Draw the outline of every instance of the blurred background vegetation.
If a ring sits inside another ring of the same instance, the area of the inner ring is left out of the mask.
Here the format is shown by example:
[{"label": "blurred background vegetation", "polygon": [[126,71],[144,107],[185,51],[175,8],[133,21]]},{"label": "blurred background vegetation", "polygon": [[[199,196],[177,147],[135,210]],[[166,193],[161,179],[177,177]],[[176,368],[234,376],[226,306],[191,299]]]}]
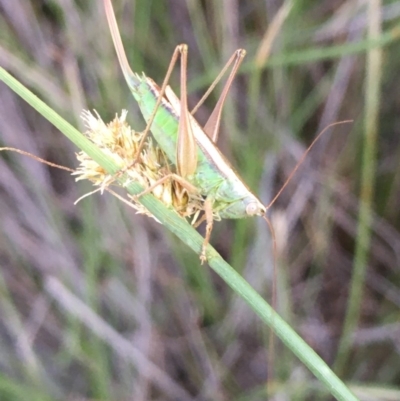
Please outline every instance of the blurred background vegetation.
[{"label": "blurred background vegetation", "polygon": [[[315,147],[269,213],[277,239],[277,310],[332,367],[362,400],[400,400],[400,169],[400,91],[400,1],[298,1],[286,4],[288,14],[280,29],[267,31],[282,14],[282,1],[113,0],[128,56],[135,71],[144,73],[161,83],[175,46],[183,42],[189,44],[189,103],[194,106],[236,47],[246,48],[247,55],[226,106],[219,145],[250,187],[266,204],[273,198],[313,138],[330,123],[348,118],[355,122],[330,129]],[[268,366],[268,332],[256,316],[204,265],[156,222],[138,215],[110,195],[92,195],[74,206],[74,201],[93,188],[67,174],[20,155],[3,152],[0,159],[0,400],[266,400],[266,380],[271,375],[275,400],[320,400],[324,389],[297,359],[275,340],[273,366]],[[139,131],[145,125],[124,81],[114,51],[100,0],[0,0],[0,64],[70,122],[84,131],[80,116],[82,109],[96,109],[106,122],[127,107],[129,123]],[[61,165],[76,167],[75,148],[34,110],[0,83],[0,146],[14,146]],[[251,219],[216,223],[211,243],[265,298],[270,299],[273,281],[271,239],[264,220]],[[195,116],[204,124],[218,97],[218,89]],[[268,61],[264,51],[272,32],[276,35]],[[179,92],[179,68],[171,84]]]}]

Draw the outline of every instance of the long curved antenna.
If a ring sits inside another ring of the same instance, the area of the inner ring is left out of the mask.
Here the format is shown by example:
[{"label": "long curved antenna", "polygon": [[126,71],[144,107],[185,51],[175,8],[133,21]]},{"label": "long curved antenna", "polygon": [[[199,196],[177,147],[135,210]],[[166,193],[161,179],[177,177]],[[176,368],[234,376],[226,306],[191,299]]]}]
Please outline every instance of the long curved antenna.
[{"label": "long curved antenna", "polygon": [[[268,210],[278,198],[291,180],[298,169],[305,159],[312,148],[321,137],[328,129],[332,127],[340,124],[344,124],[353,122],[353,120],[346,120],[338,122],[332,123],[322,130],[312,142],[300,159],[281,188],[272,200],[266,207],[266,210]],[[267,223],[272,236],[273,244],[273,275],[272,298],[271,303],[274,310],[276,310],[277,292],[276,286],[277,276],[277,252],[278,254],[276,238],[274,229],[268,217],[264,214],[262,217]],[[272,328],[271,330],[269,340],[269,347],[270,352],[268,358],[269,372],[273,372],[271,367],[274,363],[275,356],[274,351],[274,343],[275,338]],[[269,373],[267,384],[267,391],[270,395],[271,377]]]},{"label": "long curved antenna", "polygon": [[305,159],[310,151],[316,143],[327,130],[332,127],[337,125],[351,123],[354,121],[352,120],[345,120],[343,121],[337,122],[329,124],[329,125],[322,130],[312,142],[305,152],[304,152],[302,156],[298,162],[281,188],[272,200],[266,207],[267,210],[272,206],[281,194],[293,177],[294,175]]}]

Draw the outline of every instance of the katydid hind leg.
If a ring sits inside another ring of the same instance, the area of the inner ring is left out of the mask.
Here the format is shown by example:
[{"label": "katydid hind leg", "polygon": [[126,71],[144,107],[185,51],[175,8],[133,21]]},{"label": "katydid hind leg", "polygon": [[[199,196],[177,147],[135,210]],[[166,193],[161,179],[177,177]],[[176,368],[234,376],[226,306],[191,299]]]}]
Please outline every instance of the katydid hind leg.
[{"label": "katydid hind leg", "polygon": [[243,59],[245,57],[246,51],[242,49],[238,49],[230,58],[220,73],[195,107],[191,112],[193,115],[215,87],[227,70],[233,63],[232,69],[225,84],[222,92],[217,103],[203,129],[212,141],[216,143],[219,134],[219,130],[223,108],[227,95]]},{"label": "katydid hind leg", "polygon": [[195,173],[197,166],[197,144],[195,140],[189,117],[190,115],[187,104],[187,45],[181,45],[179,47],[181,54],[181,85],[180,114],[178,131],[177,150],[177,170],[180,175],[185,178]]}]

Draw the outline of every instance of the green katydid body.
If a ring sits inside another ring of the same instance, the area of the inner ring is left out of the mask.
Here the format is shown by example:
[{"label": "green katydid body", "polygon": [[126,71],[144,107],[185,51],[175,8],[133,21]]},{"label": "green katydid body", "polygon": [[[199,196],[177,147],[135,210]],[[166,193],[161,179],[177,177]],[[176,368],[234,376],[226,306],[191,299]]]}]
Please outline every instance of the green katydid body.
[{"label": "green katydid body", "polygon": [[[265,214],[265,208],[262,204],[251,192],[238,176],[230,164],[203,130],[194,118],[190,116],[190,120],[196,143],[198,147],[197,151],[198,157],[197,168],[194,174],[185,178],[198,189],[200,193],[213,201],[213,211],[223,218],[242,218],[248,216]],[[153,135],[159,145],[167,155],[171,162],[176,165],[176,154],[179,117],[179,103],[175,101],[169,102],[164,97],[155,116],[151,129]],[[144,117],[147,121],[153,112],[159,93],[158,87],[148,78],[144,76],[140,77],[136,75],[129,78],[128,83],[132,93],[137,102]]]},{"label": "green katydid body", "polygon": [[171,162],[180,170],[179,137],[182,133],[179,125],[186,118],[185,123],[190,125],[186,131],[192,131],[188,134],[189,142],[194,136],[195,149],[192,155],[186,158],[190,163],[191,159],[195,160],[195,169],[186,169],[193,172],[184,175],[184,179],[197,188],[198,192],[206,198],[207,203],[211,205],[213,214],[222,218],[240,218],[257,215],[264,215],[266,211],[265,207],[247,187],[239,177],[230,164],[220,152],[215,144],[188,112],[181,116],[182,99],[179,101],[168,87],[166,96],[162,96],[160,104],[160,89],[150,78],[133,73],[129,66],[123,47],[110,0],[105,0],[106,13],[120,64],[129,87],[146,121],[154,117],[150,127],[152,133],[160,148],[164,151]]}]

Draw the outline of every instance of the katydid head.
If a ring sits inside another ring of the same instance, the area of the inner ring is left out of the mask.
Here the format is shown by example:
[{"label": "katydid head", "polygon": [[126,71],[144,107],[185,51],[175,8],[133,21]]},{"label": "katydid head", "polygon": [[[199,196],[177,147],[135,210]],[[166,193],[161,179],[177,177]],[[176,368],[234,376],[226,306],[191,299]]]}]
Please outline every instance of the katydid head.
[{"label": "katydid head", "polygon": [[249,191],[245,196],[239,199],[229,200],[225,202],[221,200],[214,204],[214,210],[217,211],[218,216],[223,219],[238,219],[246,217],[258,216],[262,216],[266,214],[266,209],[264,205],[257,199],[258,198]]}]

